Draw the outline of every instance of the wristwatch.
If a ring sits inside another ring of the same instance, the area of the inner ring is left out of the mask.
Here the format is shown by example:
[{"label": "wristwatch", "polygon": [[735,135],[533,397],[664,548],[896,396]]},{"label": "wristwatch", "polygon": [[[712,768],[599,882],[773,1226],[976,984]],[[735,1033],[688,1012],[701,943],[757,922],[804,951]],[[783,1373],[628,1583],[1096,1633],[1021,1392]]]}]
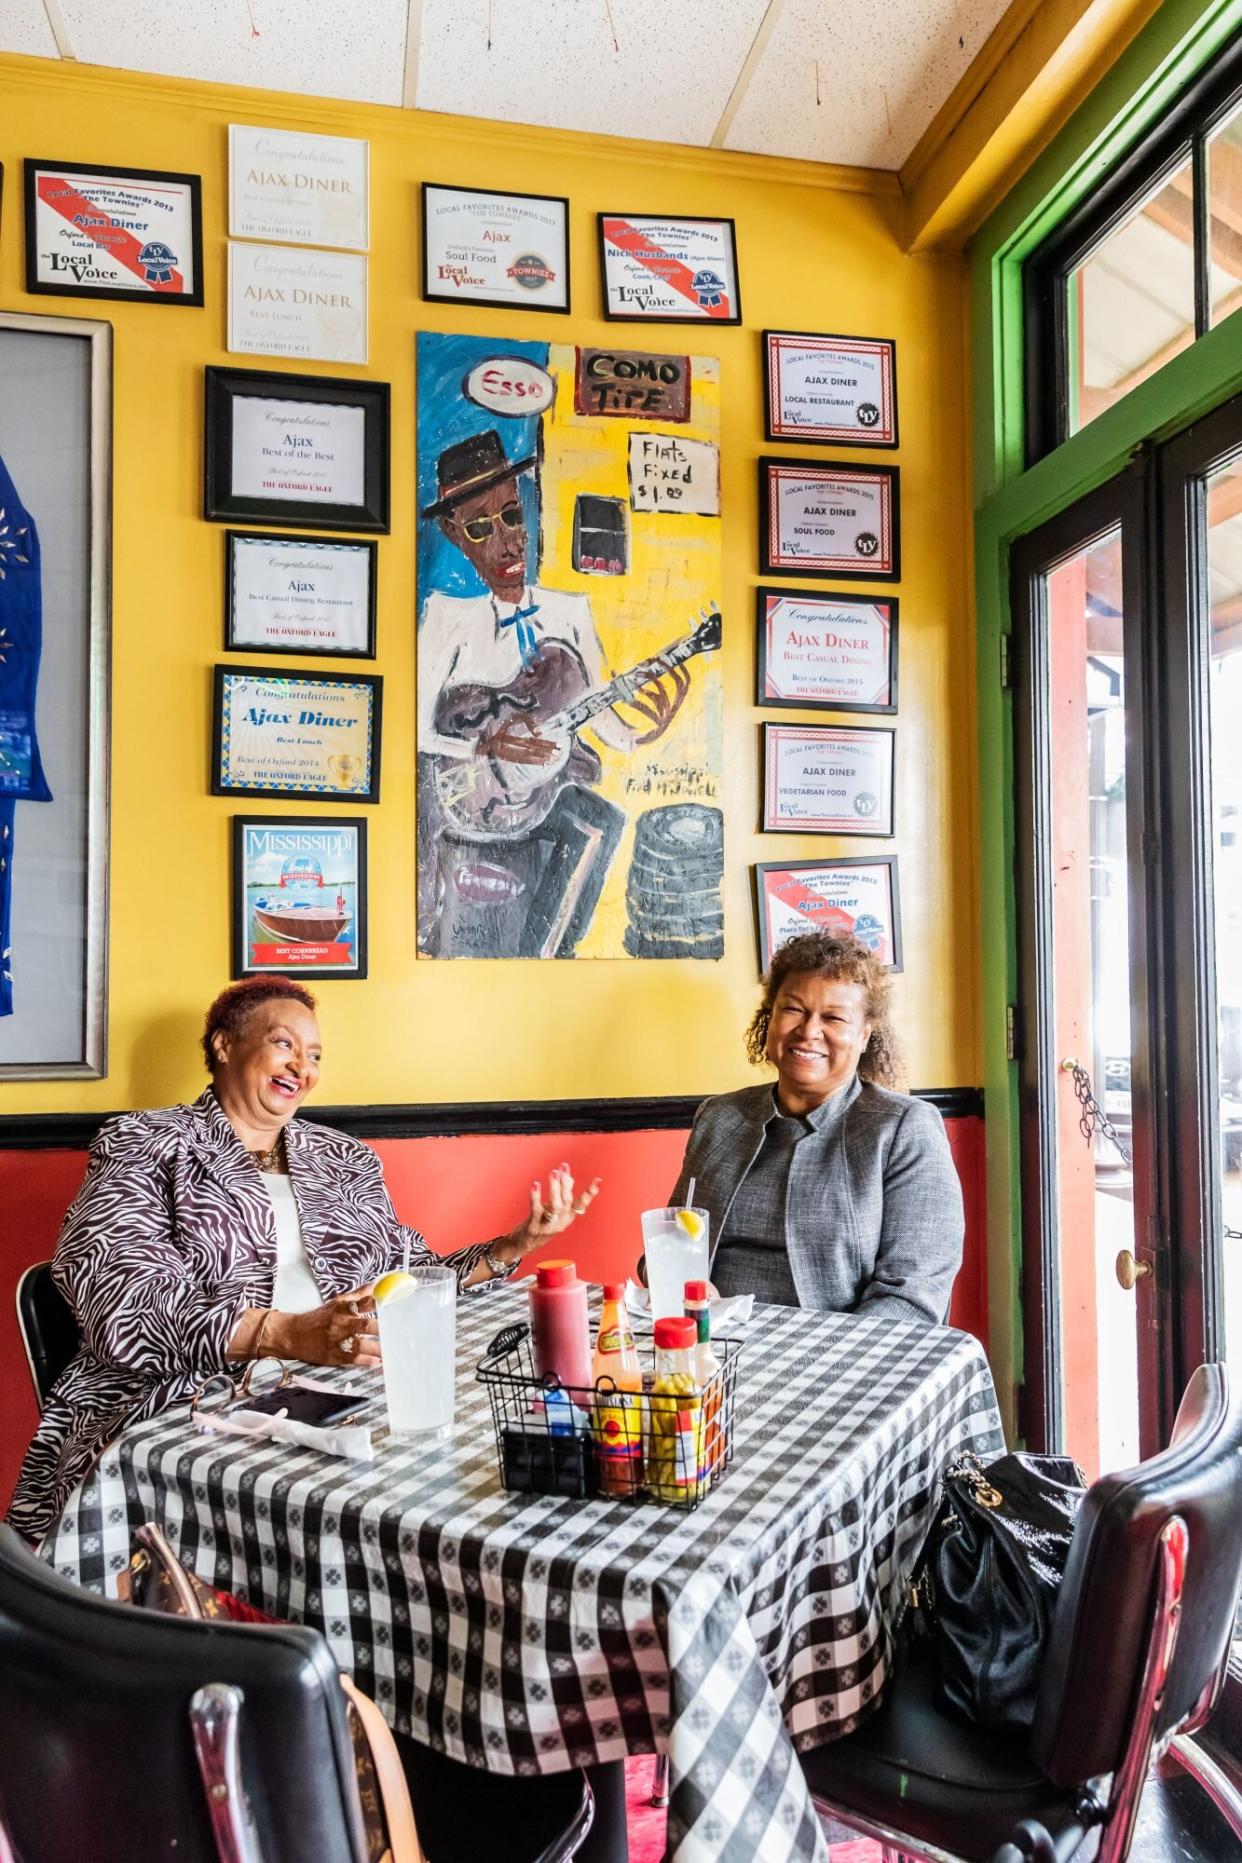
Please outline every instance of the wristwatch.
[{"label": "wristwatch", "polygon": [[494,1279],[508,1276],[516,1264],[505,1262],[493,1253],[493,1247],[489,1244],[483,1257],[484,1262]]}]

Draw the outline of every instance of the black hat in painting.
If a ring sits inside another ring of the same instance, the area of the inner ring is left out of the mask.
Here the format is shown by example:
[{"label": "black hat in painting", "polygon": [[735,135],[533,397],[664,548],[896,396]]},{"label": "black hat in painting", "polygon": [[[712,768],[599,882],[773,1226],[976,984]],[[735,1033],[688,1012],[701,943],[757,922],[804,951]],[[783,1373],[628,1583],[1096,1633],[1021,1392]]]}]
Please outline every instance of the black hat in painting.
[{"label": "black hat in painting", "polygon": [[439,457],[437,465],[439,498],[421,511],[422,518],[429,519],[444,516],[459,503],[529,469],[537,463],[537,453],[509,462],[499,431],[492,429],[471,436],[445,449]]}]

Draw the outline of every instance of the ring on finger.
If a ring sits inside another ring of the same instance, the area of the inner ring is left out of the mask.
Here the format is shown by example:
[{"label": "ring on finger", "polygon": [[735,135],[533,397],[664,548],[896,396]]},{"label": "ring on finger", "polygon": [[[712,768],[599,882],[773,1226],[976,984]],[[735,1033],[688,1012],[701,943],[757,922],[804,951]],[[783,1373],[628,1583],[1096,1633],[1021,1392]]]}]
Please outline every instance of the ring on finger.
[{"label": "ring on finger", "polygon": [[356,1317],[361,1313],[357,1300],[351,1300],[348,1304],[348,1310],[351,1315]]},{"label": "ring on finger", "polygon": [[341,1341],[340,1349],[343,1354],[352,1355],[356,1349],[356,1336],[350,1335]]}]

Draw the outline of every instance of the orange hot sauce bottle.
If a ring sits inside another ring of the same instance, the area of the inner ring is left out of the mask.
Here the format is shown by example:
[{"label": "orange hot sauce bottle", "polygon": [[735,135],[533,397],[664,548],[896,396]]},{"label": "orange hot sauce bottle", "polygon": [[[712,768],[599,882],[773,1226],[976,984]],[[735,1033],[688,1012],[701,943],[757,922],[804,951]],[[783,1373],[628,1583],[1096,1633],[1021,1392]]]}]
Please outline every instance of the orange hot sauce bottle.
[{"label": "orange hot sauce bottle", "polygon": [[699,1473],[705,1480],[709,1479],[723,1461],[726,1446],[721,1423],[722,1391],[719,1376],[721,1365],[711,1345],[710,1303],[708,1283],[704,1281],[686,1281],[684,1289],[684,1309],[686,1317],[694,1320],[697,1328],[695,1363],[696,1376],[704,1395],[704,1412],[703,1465]]}]

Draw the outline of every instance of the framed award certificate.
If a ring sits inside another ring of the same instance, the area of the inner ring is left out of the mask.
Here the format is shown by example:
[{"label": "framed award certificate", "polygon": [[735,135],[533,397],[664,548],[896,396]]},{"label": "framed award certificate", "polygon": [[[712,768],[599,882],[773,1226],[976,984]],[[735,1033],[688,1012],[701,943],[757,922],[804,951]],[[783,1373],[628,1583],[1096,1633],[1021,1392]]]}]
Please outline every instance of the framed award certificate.
[{"label": "framed award certificate", "polygon": [[374,659],[376,652],[376,578],[378,547],[374,541],[329,541],[311,536],[277,537],[233,530],[226,534],[226,584],[225,651],[327,654]]},{"label": "framed award certificate", "polygon": [[760,573],[791,576],[830,575],[897,580],[900,571],[898,467],[856,466],[836,461],[819,464],[761,456],[760,463]]},{"label": "framed award certificate", "polygon": [[229,232],[232,237],[367,251],[369,244],[369,142],[361,139],[311,135],[295,130],[234,125],[229,125]]},{"label": "framed award certificate", "polygon": [[268,354],[306,360],[366,364],[368,355],[368,261],[366,255],[228,242],[228,349],[233,352]]},{"label": "framed award certificate", "polygon": [[677,216],[600,214],[598,218],[605,317],[610,320],[737,324],[741,322],[740,292],[733,220]]},{"label": "framed award certificate", "polygon": [[570,309],[568,201],[565,197],[530,196],[499,190],[480,190],[422,183],[423,298],[475,305],[500,305],[515,309],[568,313]]},{"label": "framed award certificate", "polygon": [[848,595],[790,591],[761,586],[757,592],[756,702],[761,705],[886,713],[897,711],[897,652],[898,600],[892,597],[868,599]]},{"label": "framed award certificate", "polygon": [[363,817],[234,816],[233,817],[232,977],[239,978],[262,973],[283,973],[314,979],[367,977],[367,823]]},{"label": "framed award certificate", "polygon": [[199,176],[161,171],[122,170],[90,164],[63,164],[27,159],[25,165],[26,290],[31,293],[198,306],[203,305],[201,206],[201,186]]},{"label": "framed award certificate", "polygon": [[899,972],[903,967],[896,855],[817,862],[760,863],[754,868],[761,972],[767,972],[774,952],[791,938],[815,929],[854,937],[872,951],[886,967]]},{"label": "framed award certificate", "polygon": [[768,331],[763,332],[765,400],[765,430],[767,439],[892,448],[898,444],[895,348],[893,340]]},{"label": "framed award certificate", "polygon": [[764,796],[760,829],[766,833],[779,832],[890,837],[894,834],[893,810],[895,730],[891,728],[764,724],[763,731]]},{"label": "framed award certificate", "polygon": [[387,383],[210,367],[206,371],[204,516],[213,520],[246,520],[320,528],[385,531],[389,530],[389,449],[390,391]]},{"label": "framed award certificate", "polygon": [[240,668],[218,665],[214,673],[212,794],[245,796],[288,795],[337,802],[378,803],[382,682],[378,676],[358,674],[346,679],[272,668]]}]

